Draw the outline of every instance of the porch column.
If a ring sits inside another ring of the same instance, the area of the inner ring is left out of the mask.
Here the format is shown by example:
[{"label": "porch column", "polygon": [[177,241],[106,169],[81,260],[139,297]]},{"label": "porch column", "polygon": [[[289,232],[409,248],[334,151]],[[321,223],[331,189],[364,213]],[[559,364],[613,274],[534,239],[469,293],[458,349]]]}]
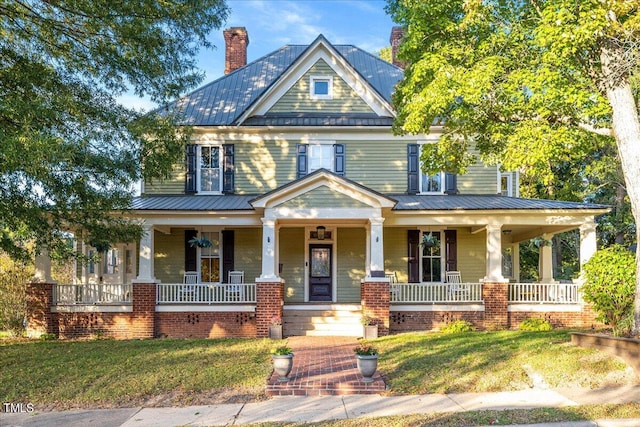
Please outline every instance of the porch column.
[{"label": "porch column", "polygon": [[370,274],[375,271],[380,271],[384,272],[384,261],[383,238],[383,226],[384,218],[379,217],[377,218],[370,218],[370,265],[369,263],[370,270]]},{"label": "porch column", "polygon": [[139,274],[136,281],[143,283],[152,283],[156,282],[154,271],[154,230],[152,225],[143,225],[143,234],[140,240],[139,255]]},{"label": "porch column", "polygon": [[501,225],[491,224],[486,226],[486,275],[484,279],[485,282],[501,283],[507,281],[502,274],[502,257],[501,234]]},{"label": "porch column", "polygon": [[594,255],[597,250],[596,225],[593,215],[585,220],[580,227],[580,266],[581,272],[585,263]]},{"label": "porch column", "polygon": [[547,240],[550,242],[553,236],[552,234],[543,234],[543,241],[539,249],[539,275],[540,273],[539,281],[542,283],[553,283],[554,281],[553,275],[552,254],[552,248],[551,244],[547,244]]},{"label": "porch column", "polygon": [[262,258],[262,272],[260,278],[263,279],[272,279],[277,278],[276,273],[276,263],[275,240],[275,228],[276,220],[272,218],[262,218],[263,227]]},{"label": "porch column", "polygon": [[51,275],[51,259],[47,250],[43,249],[36,255],[35,262],[35,272],[33,280],[34,282],[56,284]]}]

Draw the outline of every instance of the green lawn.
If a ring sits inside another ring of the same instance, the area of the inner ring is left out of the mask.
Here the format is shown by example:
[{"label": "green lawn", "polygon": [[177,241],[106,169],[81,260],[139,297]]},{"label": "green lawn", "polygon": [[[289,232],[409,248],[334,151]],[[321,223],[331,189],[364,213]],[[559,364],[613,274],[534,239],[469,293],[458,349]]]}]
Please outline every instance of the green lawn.
[{"label": "green lawn", "polygon": [[[204,404],[264,399],[265,382],[272,368],[269,350],[276,345],[272,340],[245,339],[187,340],[158,339],[122,341],[105,340],[83,341],[48,341],[0,340],[0,357],[3,365],[0,380],[0,399],[5,402],[34,402],[41,410],[55,408],[151,405],[159,406]],[[449,335],[438,333],[407,333],[380,338],[374,342],[380,350],[379,368],[386,376],[393,394],[445,393],[511,390],[530,387],[533,383],[527,372],[537,374],[552,387],[594,387],[627,383],[636,379],[623,363],[596,351],[570,346],[567,331],[535,332],[477,332]]]},{"label": "green lawn", "polygon": [[581,387],[594,388],[609,385],[619,385],[635,381],[633,373],[625,364],[612,357],[600,352],[571,345],[569,332],[556,330],[547,332],[527,332],[511,331],[489,332],[473,332],[457,334],[425,333],[402,334],[379,338],[376,343],[380,350],[379,369],[387,375],[393,392],[410,394],[502,391],[524,389],[532,386],[533,382],[529,373],[539,377],[551,387]]}]

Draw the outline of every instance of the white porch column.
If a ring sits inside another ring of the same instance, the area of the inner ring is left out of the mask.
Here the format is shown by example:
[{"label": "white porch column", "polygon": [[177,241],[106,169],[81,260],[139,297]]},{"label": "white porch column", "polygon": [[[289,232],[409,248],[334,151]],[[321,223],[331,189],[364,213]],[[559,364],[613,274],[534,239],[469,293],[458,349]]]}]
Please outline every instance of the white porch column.
[{"label": "white porch column", "polygon": [[485,282],[498,283],[508,282],[502,275],[502,256],[501,231],[502,225],[498,224],[491,224],[486,226],[486,275],[484,279]]},{"label": "white porch column", "polygon": [[369,268],[370,266],[370,272],[376,271],[380,271],[384,272],[384,261],[383,238],[383,226],[384,218],[380,217],[372,218],[370,220],[370,260]]},{"label": "white porch column", "polygon": [[152,283],[157,282],[154,273],[154,230],[153,225],[144,224],[143,227],[143,234],[140,240],[139,253],[139,274],[136,280],[137,282],[148,283]]},{"label": "white porch column", "polygon": [[581,271],[586,262],[594,255],[597,250],[596,225],[593,215],[585,220],[585,222],[580,227],[580,267]]},{"label": "white porch column", "polygon": [[262,218],[263,227],[262,258],[262,272],[260,278],[263,279],[273,279],[277,278],[276,272],[275,229],[276,220],[272,218]]},{"label": "white porch column", "polygon": [[542,238],[545,239],[544,240],[539,249],[539,275],[540,273],[539,281],[542,283],[553,283],[554,281],[553,275],[552,254],[552,248],[551,244],[546,243],[550,242],[554,235],[551,234],[543,234]]},{"label": "white porch column", "polygon": [[46,249],[42,249],[35,259],[35,266],[34,281],[42,283],[56,283],[53,279],[51,275],[51,259],[47,250]]}]

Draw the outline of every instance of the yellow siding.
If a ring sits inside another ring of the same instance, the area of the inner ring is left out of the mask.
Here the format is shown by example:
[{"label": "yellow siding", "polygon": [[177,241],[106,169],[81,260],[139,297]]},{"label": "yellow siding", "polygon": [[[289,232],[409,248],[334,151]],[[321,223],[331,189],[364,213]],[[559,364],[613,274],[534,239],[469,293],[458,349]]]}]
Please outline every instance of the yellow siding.
[{"label": "yellow siding", "polygon": [[171,234],[166,234],[156,231],[154,233],[154,259],[155,277],[163,283],[182,283],[184,271],[184,229],[171,228]]},{"label": "yellow siding", "polygon": [[282,228],[279,233],[280,249],[280,262],[283,266],[283,270],[280,276],[285,280],[285,302],[290,303],[299,303],[304,301],[305,247],[305,232],[304,228]]},{"label": "yellow siding", "polygon": [[337,245],[337,300],[341,303],[359,303],[361,299],[360,290],[360,281],[365,275],[365,267],[366,233],[364,228],[339,228],[337,235],[338,240]]},{"label": "yellow siding", "polygon": [[404,193],[407,189],[407,142],[391,140],[384,141],[337,141],[346,145],[346,177],[372,189],[384,193]]},{"label": "yellow siding", "polygon": [[458,268],[461,273],[462,280],[466,282],[475,282],[485,277],[486,267],[486,232],[480,232],[472,235],[468,228],[461,228],[457,230],[457,250]]},{"label": "yellow siding", "polygon": [[250,283],[254,282],[255,278],[260,277],[262,266],[261,245],[262,247],[262,229],[235,229],[234,238],[234,269],[244,271],[245,282]]},{"label": "yellow siding", "polygon": [[167,179],[161,180],[157,179],[150,183],[146,181],[144,190],[145,194],[183,194],[185,189],[185,168],[183,163],[175,165],[171,174]]},{"label": "yellow siding", "polygon": [[298,208],[320,208],[327,207],[350,208],[368,207],[368,205],[341,193],[332,190],[324,185],[285,202],[277,206],[279,207]]},{"label": "yellow siding", "polygon": [[[319,111],[328,112],[354,112],[373,113],[373,111],[351,88],[342,78],[338,76],[328,64],[324,60],[320,59],[317,63],[312,66],[276,103],[268,112],[315,112]],[[333,77],[333,99],[327,100],[312,99],[310,95],[310,76]]]},{"label": "yellow siding", "polygon": [[457,185],[461,194],[493,194],[497,193],[497,166],[487,166],[480,160],[478,151],[472,146],[469,151],[476,156],[476,163],[468,167],[466,174],[458,176]]},{"label": "yellow siding", "polygon": [[266,141],[257,138],[251,141],[235,143],[235,164],[236,172],[235,176],[236,194],[254,194],[268,192],[296,178],[296,145],[301,141],[287,140]]},{"label": "yellow siding", "polygon": [[385,267],[385,272],[395,272],[399,283],[408,283],[408,243],[407,228],[385,228],[383,237],[384,241]]}]

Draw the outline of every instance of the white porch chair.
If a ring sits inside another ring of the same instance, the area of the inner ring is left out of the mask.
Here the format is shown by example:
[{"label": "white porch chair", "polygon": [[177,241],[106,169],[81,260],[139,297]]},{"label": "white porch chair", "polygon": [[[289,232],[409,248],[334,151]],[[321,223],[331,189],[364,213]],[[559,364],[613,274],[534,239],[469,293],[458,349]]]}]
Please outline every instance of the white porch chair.
[{"label": "white porch chair", "polygon": [[448,284],[448,292],[450,296],[453,301],[464,301],[469,299],[470,295],[470,290],[468,286],[462,283],[460,271],[447,271],[445,274],[446,283]]},{"label": "white porch chair", "polygon": [[225,289],[226,296],[228,301],[243,301],[245,296],[244,287],[244,271],[229,271],[228,278],[228,283]]},{"label": "white porch chair", "polygon": [[198,272],[194,271],[185,271],[183,278],[183,285],[180,289],[179,297],[180,301],[194,301],[195,297],[196,290],[196,286],[195,286],[198,282]]}]

